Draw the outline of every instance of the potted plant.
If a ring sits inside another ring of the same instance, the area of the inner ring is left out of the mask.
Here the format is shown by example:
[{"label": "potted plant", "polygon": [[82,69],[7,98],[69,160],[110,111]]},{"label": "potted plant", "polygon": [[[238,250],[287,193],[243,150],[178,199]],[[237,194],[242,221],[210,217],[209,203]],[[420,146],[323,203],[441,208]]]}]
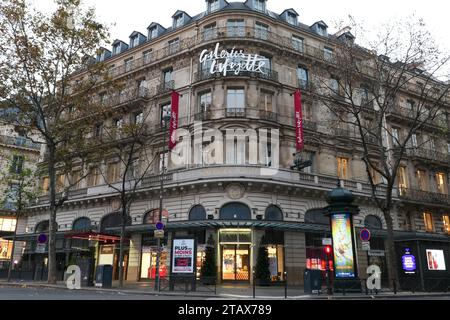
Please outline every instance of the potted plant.
[{"label": "potted plant", "polygon": [[262,286],[270,286],[271,282],[270,265],[268,250],[267,246],[265,244],[265,236],[261,240],[260,246],[258,250],[258,254],[256,266],[255,271],[255,280],[257,285]]},{"label": "potted plant", "polygon": [[209,240],[208,238],[205,254],[205,260],[202,266],[201,271],[201,280],[203,284],[208,285],[214,285],[216,282],[216,266],[215,262],[216,258],[215,251],[215,243],[212,235],[210,235]]}]

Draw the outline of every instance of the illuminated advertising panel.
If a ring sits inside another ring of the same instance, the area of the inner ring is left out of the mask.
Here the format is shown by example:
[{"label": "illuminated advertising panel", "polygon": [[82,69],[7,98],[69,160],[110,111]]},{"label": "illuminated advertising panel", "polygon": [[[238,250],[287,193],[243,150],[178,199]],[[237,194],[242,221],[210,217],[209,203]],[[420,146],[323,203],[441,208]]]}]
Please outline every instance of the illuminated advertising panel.
[{"label": "illuminated advertising panel", "polygon": [[402,257],[402,265],[403,269],[406,274],[415,274],[417,269],[416,260],[415,256],[411,254],[411,250],[406,248],[405,253]]},{"label": "illuminated advertising panel", "polygon": [[427,256],[428,265],[428,269],[431,271],[446,271],[446,265],[444,255],[444,251],[442,250],[426,250]]},{"label": "illuminated advertising panel", "polygon": [[191,239],[173,239],[172,264],[172,273],[177,274],[195,274],[195,240]]},{"label": "illuminated advertising panel", "polygon": [[331,217],[332,229],[332,233],[334,248],[335,270],[336,278],[353,278],[356,276],[352,236],[351,221],[351,214],[336,214]]}]

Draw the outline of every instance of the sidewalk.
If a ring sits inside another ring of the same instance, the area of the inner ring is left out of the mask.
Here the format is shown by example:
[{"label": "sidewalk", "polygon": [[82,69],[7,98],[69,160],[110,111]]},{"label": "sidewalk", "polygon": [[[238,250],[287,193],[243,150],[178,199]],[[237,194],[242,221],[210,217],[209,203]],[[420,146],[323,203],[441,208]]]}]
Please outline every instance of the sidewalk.
[{"label": "sidewalk", "polygon": [[[199,298],[220,299],[253,299],[253,287],[246,285],[239,286],[233,285],[217,285],[216,295],[213,291],[190,292],[186,293],[181,291],[173,292],[166,290],[159,292],[155,291],[153,287],[153,283],[126,283],[123,289],[119,289],[115,284],[112,289],[107,289],[92,287],[83,287],[80,291],[101,292],[111,292],[125,294],[159,296],[177,296],[181,299],[186,296]],[[348,293],[344,295],[341,293],[336,293],[329,298],[326,294],[318,295],[309,295],[305,294],[303,288],[294,288],[290,287],[288,290],[288,300],[334,300],[353,299],[357,300],[366,299],[380,299],[387,298],[398,299],[416,297],[414,298],[427,297],[450,297],[450,293],[422,293],[400,292],[396,295],[392,292],[381,292],[377,295],[373,294],[366,295],[365,292],[361,293]],[[69,290],[63,282],[60,282],[56,285],[50,285],[46,283],[38,282],[7,282],[0,279],[0,286],[26,288]],[[284,287],[256,287],[256,299],[263,300],[285,300],[285,294]]]}]

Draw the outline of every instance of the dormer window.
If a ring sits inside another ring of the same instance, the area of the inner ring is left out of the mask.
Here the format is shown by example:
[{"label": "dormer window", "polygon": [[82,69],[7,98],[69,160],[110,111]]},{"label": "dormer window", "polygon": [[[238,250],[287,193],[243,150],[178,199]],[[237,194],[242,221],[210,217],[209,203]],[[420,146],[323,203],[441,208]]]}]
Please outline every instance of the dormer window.
[{"label": "dormer window", "polygon": [[182,26],[183,24],[183,15],[181,14],[177,16],[174,19],[174,28],[177,28]]},{"label": "dormer window", "polygon": [[117,45],[113,47],[113,53],[114,55],[119,54],[120,54],[121,50],[121,48],[120,44],[117,44]]},{"label": "dormer window", "polygon": [[151,39],[155,39],[158,35],[158,31],[156,26],[151,29],[150,30],[150,37]]},{"label": "dormer window", "polygon": [[287,15],[287,22],[292,25],[297,25],[297,16],[291,12],[288,12]]},{"label": "dormer window", "polygon": [[327,31],[326,27],[320,24],[319,24],[317,29],[319,34],[322,36],[326,36],[327,35]]},{"label": "dormer window", "polygon": [[131,43],[131,47],[133,48],[138,46],[139,44],[139,36],[136,36],[132,38]]},{"label": "dormer window", "polygon": [[211,13],[216,11],[220,9],[220,4],[219,0],[209,0],[208,3],[208,12]]},{"label": "dormer window", "polygon": [[261,12],[265,12],[266,10],[266,5],[265,0],[254,0],[254,9]]}]

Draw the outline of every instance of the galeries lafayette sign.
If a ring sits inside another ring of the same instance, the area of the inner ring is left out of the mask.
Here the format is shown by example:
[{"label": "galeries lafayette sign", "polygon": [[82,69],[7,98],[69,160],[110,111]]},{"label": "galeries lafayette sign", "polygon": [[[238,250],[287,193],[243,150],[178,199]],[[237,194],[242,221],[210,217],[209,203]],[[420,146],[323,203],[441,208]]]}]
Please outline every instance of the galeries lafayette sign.
[{"label": "galeries lafayette sign", "polygon": [[268,59],[257,54],[247,54],[242,50],[238,51],[234,48],[229,51],[225,50],[219,50],[221,43],[217,43],[213,51],[203,50],[200,56],[200,63],[206,66],[210,66],[209,73],[214,74],[218,73],[227,76],[229,72],[238,75],[243,71],[254,72],[263,74],[267,74],[265,67]]}]

